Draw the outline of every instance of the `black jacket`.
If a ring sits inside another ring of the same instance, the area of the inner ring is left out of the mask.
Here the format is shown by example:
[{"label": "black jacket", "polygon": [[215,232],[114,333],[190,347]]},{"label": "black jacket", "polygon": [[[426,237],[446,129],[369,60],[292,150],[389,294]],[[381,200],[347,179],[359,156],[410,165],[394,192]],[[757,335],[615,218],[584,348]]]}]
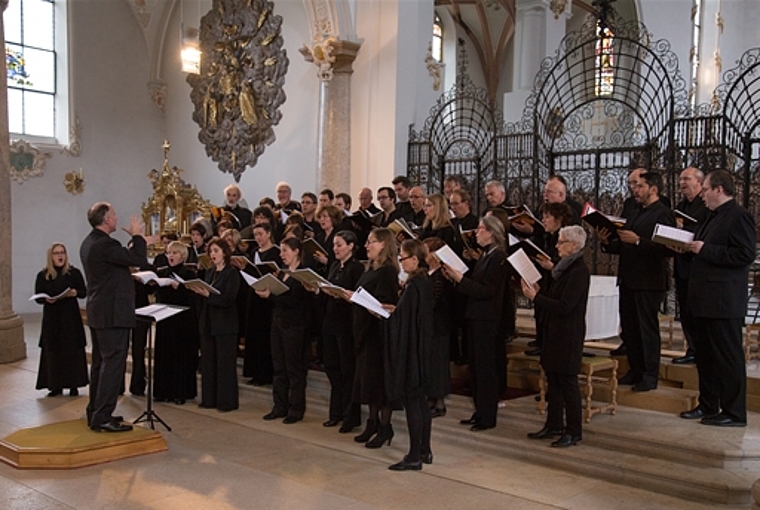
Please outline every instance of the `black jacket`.
[{"label": "black jacket", "polygon": [[457,290],[469,297],[465,317],[466,319],[499,321],[502,314],[504,292],[508,273],[508,263],[506,259],[506,253],[500,248],[493,247],[487,249],[478,261],[473,270],[465,274],[463,279],[456,286]]}]

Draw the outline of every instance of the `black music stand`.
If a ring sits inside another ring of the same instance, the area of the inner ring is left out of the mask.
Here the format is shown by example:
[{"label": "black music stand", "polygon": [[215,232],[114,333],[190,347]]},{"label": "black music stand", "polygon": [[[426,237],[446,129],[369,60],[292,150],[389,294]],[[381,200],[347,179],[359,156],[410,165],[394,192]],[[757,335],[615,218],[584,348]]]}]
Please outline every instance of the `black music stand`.
[{"label": "black music stand", "polygon": [[145,421],[154,431],[154,421],[158,421],[169,431],[171,431],[171,427],[159,417],[153,409],[153,354],[155,346],[156,333],[156,329],[158,322],[173,316],[188,309],[189,308],[175,305],[159,304],[154,304],[139,308],[135,311],[138,320],[150,321],[150,333],[147,346],[148,354],[148,360],[146,370],[147,389],[146,394],[146,410],[132,423],[135,424]]}]

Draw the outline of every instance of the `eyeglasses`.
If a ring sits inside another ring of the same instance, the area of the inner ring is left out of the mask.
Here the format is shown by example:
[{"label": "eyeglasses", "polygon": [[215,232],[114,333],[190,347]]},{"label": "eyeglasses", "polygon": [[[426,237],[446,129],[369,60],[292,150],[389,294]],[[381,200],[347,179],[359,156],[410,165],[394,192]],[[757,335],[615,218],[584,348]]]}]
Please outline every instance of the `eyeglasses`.
[{"label": "eyeglasses", "polygon": [[372,240],[368,239],[365,244],[366,245],[372,244],[374,243],[378,243],[382,241],[377,240]]},{"label": "eyeglasses", "polygon": [[456,207],[462,204],[462,202],[451,202],[449,203],[450,207]]},{"label": "eyeglasses", "polygon": [[398,259],[399,262],[402,262],[408,259],[412,258],[412,256],[407,256],[405,257],[399,256]]},{"label": "eyeglasses", "polygon": [[66,252],[64,251],[54,251],[53,250],[52,255],[66,255]]}]

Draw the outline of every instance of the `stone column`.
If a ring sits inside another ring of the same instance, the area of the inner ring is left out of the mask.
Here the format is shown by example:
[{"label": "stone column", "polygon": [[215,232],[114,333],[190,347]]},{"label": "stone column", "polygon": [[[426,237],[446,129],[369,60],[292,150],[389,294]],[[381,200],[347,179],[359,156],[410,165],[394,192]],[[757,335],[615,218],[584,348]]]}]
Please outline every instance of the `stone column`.
[{"label": "stone column", "polygon": [[[11,187],[9,149],[10,143],[7,104],[7,81],[3,79],[0,83],[0,225],[4,225],[0,232],[0,363],[6,363],[16,361],[26,357],[26,350],[23,331],[23,321],[12,309],[12,244]],[[0,0],[0,39],[5,47],[4,28],[2,14],[7,7],[9,0]],[[7,75],[5,59],[3,59],[2,68],[2,77]]]},{"label": "stone column", "polygon": [[329,188],[337,192],[350,190],[351,133],[350,128],[351,106],[350,102],[352,65],[360,48],[360,44],[347,41],[334,40],[330,43],[332,47],[331,56],[336,59],[332,64],[332,78],[320,80],[320,94],[318,136],[318,181],[321,188]]},{"label": "stone column", "polygon": [[567,0],[564,11],[552,12],[550,0],[518,0],[516,4],[516,25],[515,86],[515,90],[532,90],[533,81],[543,59],[554,54],[566,31],[566,21],[571,15],[571,0]]}]

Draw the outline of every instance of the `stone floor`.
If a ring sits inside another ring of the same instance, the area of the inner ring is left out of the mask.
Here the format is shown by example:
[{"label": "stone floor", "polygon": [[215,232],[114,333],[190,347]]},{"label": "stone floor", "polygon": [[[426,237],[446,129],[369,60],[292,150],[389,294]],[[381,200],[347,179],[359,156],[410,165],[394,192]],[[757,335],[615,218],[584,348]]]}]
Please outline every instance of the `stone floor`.
[{"label": "stone floor", "polygon": [[[451,508],[518,509],[716,509],[714,504],[701,504],[647,491],[646,486],[630,488],[563,471],[547,468],[466,447],[466,443],[437,440],[435,431],[437,420],[455,420],[449,416],[433,421],[435,463],[420,472],[395,473],[386,467],[404,456],[407,436],[397,425],[393,446],[371,451],[321,424],[326,416],[309,409],[303,422],[291,426],[261,420],[271,404],[263,391],[241,391],[241,409],[231,414],[202,409],[191,403],[181,406],[157,403],[156,412],[174,429],[163,433],[170,451],[71,471],[21,471],[0,463],[0,509],[170,509],[288,509]],[[39,354],[37,343],[39,316],[24,317],[28,359],[0,367],[0,438],[20,428],[82,417],[88,396],[47,398],[44,391],[34,390]],[[124,395],[117,410],[128,418],[138,417],[144,405],[144,399]],[[751,420],[750,428],[760,427],[760,420]],[[510,425],[502,422],[493,433]]]}]

